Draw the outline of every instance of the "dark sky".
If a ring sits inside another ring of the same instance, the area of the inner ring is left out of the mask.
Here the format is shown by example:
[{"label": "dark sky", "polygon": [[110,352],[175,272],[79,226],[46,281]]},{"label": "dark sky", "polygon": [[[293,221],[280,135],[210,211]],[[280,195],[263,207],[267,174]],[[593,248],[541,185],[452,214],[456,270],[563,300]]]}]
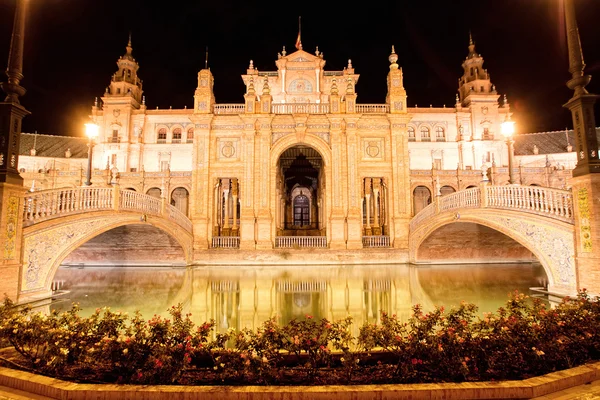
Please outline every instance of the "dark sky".
[{"label": "dark sky", "polygon": [[[129,32],[133,39],[133,53],[139,64],[148,108],[192,107],[198,72],[204,66],[206,45],[209,50],[209,66],[215,77],[216,103],[243,103],[244,88],[240,75],[244,73],[251,58],[259,70],[274,71],[277,54],[284,46],[292,53],[298,30],[298,15],[302,22],[302,42],[305,51],[314,52],[316,45],[324,54],[327,70],[342,70],[350,58],[360,78],[357,87],[358,103],[384,103],[391,45],[395,45],[404,74],[409,106],[453,106],[462,62],[467,54],[468,36],[471,32],[498,92],[508,96],[520,132],[559,130],[572,126],[569,111],[561,107],[573,94],[564,84],[569,78],[564,25],[559,0],[461,0],[361,1],[358,7],[347,2],[307,1],[165,1],[121,0],[30,0],[25,39],[24,79],[21,84],[29,91],[20,101],[32,114],[24,120],[23,131],[81,136],[95,96],[101,97],[116,67],[117,58],[124,54]],[[594,77],[588,88],[592,93],[600,93],[600,0],[575,0],[587,72]],[[0,66],[3,71],[7,63],[15,0],[0,0]]]}]

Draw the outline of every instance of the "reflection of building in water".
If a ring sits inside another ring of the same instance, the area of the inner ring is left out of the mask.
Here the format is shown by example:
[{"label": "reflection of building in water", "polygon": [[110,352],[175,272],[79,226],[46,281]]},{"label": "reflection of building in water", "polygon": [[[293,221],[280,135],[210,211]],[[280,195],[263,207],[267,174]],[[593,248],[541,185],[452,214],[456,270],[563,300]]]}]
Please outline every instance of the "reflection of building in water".
[{"label": "reflection of building in water", "polygon": [[372,323],[380,323],[381,310],[390,313],[392,309],[391,298],[391,281],[389,280],[365,279],[363,283],[364,287],[363,293],[364,299],[365,322]]},{"label": "reflection of building in water", "polygon": [[326,300],[327,298],[327,289],[328,283],[324,280],[308,280],[283,280],[277,281],[275,286],[277,293],[276,299],[280,317],[278,322],[285,324],[289,323],[292,319],[304,319],[307,314],[317,319],[327,318]]},{"label": "reflection of building in water", "polygon": [[239,313],[240,299],[240,287],[238,281],[224,280],[211,282],[211,301],[212,319],[216,322],[216,327],[215,331],[223,333],[229,328],[240,329]]}]

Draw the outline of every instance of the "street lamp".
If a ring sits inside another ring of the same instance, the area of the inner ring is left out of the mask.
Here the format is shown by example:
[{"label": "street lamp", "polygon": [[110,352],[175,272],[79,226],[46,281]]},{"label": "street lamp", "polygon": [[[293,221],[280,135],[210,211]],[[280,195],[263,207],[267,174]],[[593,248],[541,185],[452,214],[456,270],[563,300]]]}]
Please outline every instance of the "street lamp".
[{"label": "street lamp", "polygon": [[91,123],[85,123],[85,132],[89,139],[88,146],[88,165],[85,185],[90,187],[91,183],[92,159],[92,153],[94,144],[94,140],[98,135],[98,125]]},{"label": "street lamp", "polygon": [[509,184],[515,184],[514,169],[513,171],[514,163],[514,142],[513,135],[515,130],[514,125],[514,121],[512,121],[509,114],[507,113],[505,121],[501,123],[501,132],[505,137],[508,150],[509,159],[508,157],[509,180]]}]

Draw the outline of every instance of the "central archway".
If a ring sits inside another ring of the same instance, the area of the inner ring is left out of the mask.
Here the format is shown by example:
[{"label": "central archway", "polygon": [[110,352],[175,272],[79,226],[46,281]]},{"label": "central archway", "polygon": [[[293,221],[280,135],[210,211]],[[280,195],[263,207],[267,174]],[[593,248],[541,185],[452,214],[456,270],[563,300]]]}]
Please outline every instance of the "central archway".
[{"label": "central archway", "polygon": [[276,223],[277,231],[277,236],[326,236],[326,229],[323,223],[323,215],[322,211],[325,199],[323,160],[319,152],[312,147],[301,144],[296,144],[282,152],[278,159],[277,166],[277,192],[279,197]]}]

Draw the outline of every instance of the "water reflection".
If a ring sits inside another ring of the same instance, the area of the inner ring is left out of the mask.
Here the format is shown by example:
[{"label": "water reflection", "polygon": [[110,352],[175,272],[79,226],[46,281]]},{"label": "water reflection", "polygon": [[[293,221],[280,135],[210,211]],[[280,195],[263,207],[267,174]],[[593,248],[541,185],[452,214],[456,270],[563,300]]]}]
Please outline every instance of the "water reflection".
[{"label": "water reflection", "polygon": [[306,315],[336,320],[352,316],[356,332],[365,323],[378,323],[381,309],[407,319],[413,304],[419,303],[428,311],[436,305],[451,307],[465,301],[478,305],[480,312],[495,311],[506,303],[509,292],[516,290],[529,294],[529,288],[545,286],[546,276],[541,266],[526,264],[470,264],[465,265],[432,265],[428,266],[390,265],[305,266],[183,267],[60,267],[55,278],[66,292],[52,307],[60,311],[70,308],[72,302],[78,302],[82,308],[82,315],[89,315],[98,307],[108,306],[112,309],[132,313],[138,309],[146,319],[155,314],[166,316],[169,306],[181,303],[197,324],[213,319],[217,325],[217,332],[229,329],[256,328],[269,318],[273,317],[283,324]]}]

